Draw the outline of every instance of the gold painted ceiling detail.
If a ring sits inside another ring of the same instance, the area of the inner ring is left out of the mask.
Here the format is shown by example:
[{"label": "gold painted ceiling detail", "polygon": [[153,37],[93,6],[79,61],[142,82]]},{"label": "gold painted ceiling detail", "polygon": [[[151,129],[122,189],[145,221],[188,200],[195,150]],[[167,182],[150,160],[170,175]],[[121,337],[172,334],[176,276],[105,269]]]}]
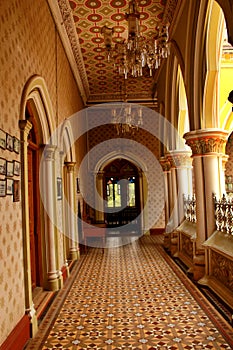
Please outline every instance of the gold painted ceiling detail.
[{"label": "gold painted ceiling detail", "polygon": [[[144,71],[144,76],[135,78],[131,77],[125,80],[124,77],[119,75],[112,61],[108,62],[106,57],[103,36],[100,31],[103,26],[114,27],[113,43],[120,37],[127,38],[127,22],[125,18],[129,2],[125,0],[58,0],[59,7],[61,12],[66,31],[69,39],[86,96],[88,101],[94,103],[109,101],[117,101],[125,99],[141,101],[152,100],[153,77],[149,77],[149,71]],[[140,31],[142,35],[149,38],[157,34],[157,28],[160,23],[171,21],[175,9],[177,4],[177,0],[138,0],[137,2],[140,15]]]}]

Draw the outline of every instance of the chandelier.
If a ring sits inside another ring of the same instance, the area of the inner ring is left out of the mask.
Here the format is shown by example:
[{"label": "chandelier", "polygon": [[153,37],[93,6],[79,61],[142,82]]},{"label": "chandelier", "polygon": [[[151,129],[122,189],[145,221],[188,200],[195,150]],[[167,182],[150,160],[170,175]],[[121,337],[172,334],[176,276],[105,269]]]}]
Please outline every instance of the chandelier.
[{"label": "chandelier", "polygon": [[118,70],[119,74],[123,74],[126,80],[130,73],[133,77],[143,76],[143,67],[148,66],[151,77],[152,75],[152,71],[159,67],[163,58],[167,58],[169,53],[168,38],[168,24],[162,24],[158,26],[158,35],[153,38],[146,38],[140,34],[140,14],[138,11],[136,0],[130,0],[128,11],[124,16],[128,23],[128,36],[127,40],[123,39],[113,47],[112,42],[112,37],[114,32],[114,28],[110,28],[106,26],[102,26],[101,33],[103,33],[106,52],[108,61],[112,60],[114,61],[114,65]]},{"label": "chandelier", "polygon": [[127,133],[134,134],[134,133],[139,127],[143,125],[142,112],[142,107],[128,103],[121,103],[119,108],[112,108],[112,121],[115,126],[117,133],[117,135],[119,135]]}]

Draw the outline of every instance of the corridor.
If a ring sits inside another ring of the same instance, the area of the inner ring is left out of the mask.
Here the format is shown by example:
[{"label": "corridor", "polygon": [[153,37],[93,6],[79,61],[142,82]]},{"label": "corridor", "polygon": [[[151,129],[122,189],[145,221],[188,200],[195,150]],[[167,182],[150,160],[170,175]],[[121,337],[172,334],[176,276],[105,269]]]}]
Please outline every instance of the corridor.
[{"label": "corridor", "polygon": [[[110,350],[127,349],[139,350],[166,349],[233,349],[233,329],[205,298],[164,250],[162,243],[162,236],[156,235],[154,236],[144,236],[127,244],[116,247],[103,249],[89,247],[86,253],[81,254],[80,260],[76,262],[70,277],[63,288],[59,292],[45,317],[41,323],[37,335],[28,343],[26,350],[45,349],[106,349]],[[114,240],[118,238],[108,238]]]}]

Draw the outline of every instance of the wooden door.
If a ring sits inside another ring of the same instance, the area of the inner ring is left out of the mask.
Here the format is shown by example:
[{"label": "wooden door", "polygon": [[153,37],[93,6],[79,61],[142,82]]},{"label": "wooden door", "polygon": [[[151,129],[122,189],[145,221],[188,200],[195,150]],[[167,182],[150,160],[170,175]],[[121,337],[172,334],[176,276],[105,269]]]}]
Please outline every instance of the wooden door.
[{"label": "wooden door", "polygon": [[41,271],[40,251],[41,247],[40,240],[40,229],[39,198],[38,173],[37,159],[38,155],[38,149],[36,145],[30,142],[29,141],[28,152],[28,192],[29,214],[29,222],[30,244],[30,252],[31,268],[32,290],[36,287],[41,285],[41,276],[40,269]]}]

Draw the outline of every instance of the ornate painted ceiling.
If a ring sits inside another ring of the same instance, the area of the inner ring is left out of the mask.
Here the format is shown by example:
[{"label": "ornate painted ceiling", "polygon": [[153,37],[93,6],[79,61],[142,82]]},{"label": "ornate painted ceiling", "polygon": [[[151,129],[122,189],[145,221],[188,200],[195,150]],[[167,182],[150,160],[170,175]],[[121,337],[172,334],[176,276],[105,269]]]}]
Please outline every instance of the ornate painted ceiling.
[{"label": "ornate painted ceiling", "polygon": [[[149,72],[144,67],[144,73],[142,77],[124,79],[124,75],[119,75],[112,61],[108,62],[105,52],[104,40],[101,31],[102,26],[114,27],[113,43],[119,36],[123,38],[127,38],[127,22],[125,18],[125,14],[128,10],[129,0],[58,0],[56,6],[54,0],[50,0],[49,3],[55,18],[58,23],[60,17],[60,32],[62,34],[69,52],[68,57],[72,57],[73,67],[84,102],[88,104],[110,101],[118,101],[126,98],[128,101],[149,102],[157,101],[154,95],[154,78],[149,76]],[[177,4],[177,0],[138,0],[137,2],[140,15],[140,31],[142,35],[148,38],[155,36],[157,33],[157,27],[162,22],[166,23],[171,21]],[[67,43],[68,38],[69,46]]]}]

